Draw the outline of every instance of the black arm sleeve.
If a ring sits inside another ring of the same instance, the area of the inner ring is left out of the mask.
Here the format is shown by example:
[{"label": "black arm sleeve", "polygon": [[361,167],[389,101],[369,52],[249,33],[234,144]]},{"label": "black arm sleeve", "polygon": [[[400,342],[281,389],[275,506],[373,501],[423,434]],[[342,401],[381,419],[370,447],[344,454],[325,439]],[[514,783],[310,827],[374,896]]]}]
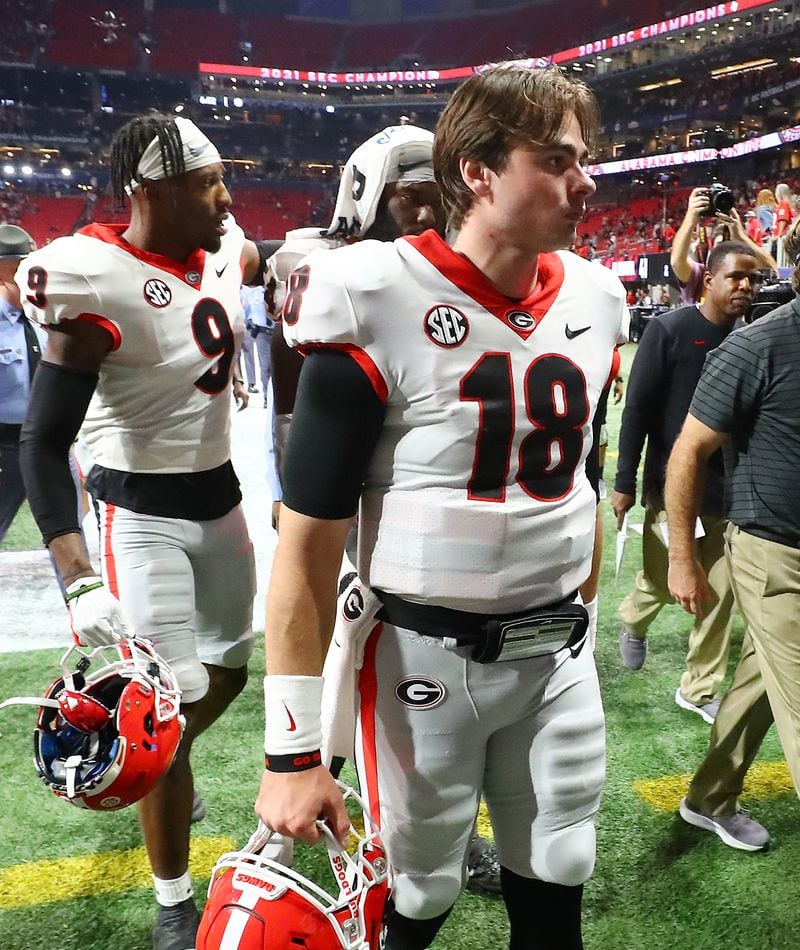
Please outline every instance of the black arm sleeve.
[{"label": "black arm sleeve", "polygon": [[69,450],[77,435],[97,383],[97,375],[73,370],[42,360],[36,370],[26,416],[20,435],[20,465],[27,496],[32,512],[46,544],[58,536],[79,531],[75,487],[69,467]]},{"label": "black arm sleeve", "polygon": [[645,442],[656,420],[665,397],[667,348],[666,334],[657,320],[652,320],[640,342],[631,368],[619,437],[619,453],[615,483],[615,491],[627,494],[636,494],[637,472]]},{"label": "black arm sleeve", "polygon": [[253,242],[257,249],[259,256],[259,267],[258,272],[249,283],[250,286],[263,286],[264,282],[264,273],[266,262],[283,244],[284,240],[257,240]]},{"label": "black arm sleeve", "polygon": [[301,373],[283,471],[283,503],[294,511],[316,518],[336,520],[353,516],[356,512],[366,472],[382,428],[386,409],[364,371],[346,352],[316,348],[306,357]]}]

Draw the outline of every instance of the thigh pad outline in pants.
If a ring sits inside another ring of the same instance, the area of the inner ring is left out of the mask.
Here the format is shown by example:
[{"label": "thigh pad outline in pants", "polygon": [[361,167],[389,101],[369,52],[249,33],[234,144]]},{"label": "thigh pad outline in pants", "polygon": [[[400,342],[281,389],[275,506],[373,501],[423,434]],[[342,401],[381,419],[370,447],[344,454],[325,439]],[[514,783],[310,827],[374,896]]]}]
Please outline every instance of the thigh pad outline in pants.
[{"label": "thigh pad outline in pants", "polygon": [[465,658],[457,651],[443,650],[441,642],[383,623],[369,638],[359,679],[360,710],[356,743],[357,761],[362,790],[366,791],[371,813],[384,835],[394,874],[394,902],[398,912],[412,919],[428,919],[448,910],[456,900],[463,886],[467,850],[478,805],[483,772],[485,734],[465,688]]},{"label": "thigh pad outline in pants", "polygon": [[575,659],[562,650],[553,657],[516,662],[525,690],[520,690],[524,703],[514,721],[497,729],[489,739],[484,794],[488,805],[501,864],[521,876],[569,886],[584,883],[592,874],[595,858],[595,834],[594,817],[599,807],[605,776],[605,734],[604,715],[593,654],[584,648]]},{"label": "thigh pad outline in pants", "polygon": [[[136,633],[152,640],[158,652],[172,667],[182,691],[183,702],[196,702],[206,694],[209,679],[204,663],[214,663],[209,646],[222,637],[222,631],[205,625],[206,616],[196,608],[214,596],[221,601],[218,611],[238,600],[219,580],[212,585],[204,574],[196,578],[193,558],[204,550],[203,536],[208,526],[218,522],[193,522],[139,514],[99,502],[103,572],[112,591],[117,592]],[[239,652],[243,658],[227,665],[242,666],[252,648],[252,630],[248,623],[247,630],[241,631]],[[223,563],[232,557],[229,552],[221,552],[216,561]],[[254,588],[251,577],[245,572],[247,590]],[[250,594],[249,610],[252,617],[252,598]],[[237,617],[243,611],[231,609]],[[209,586],[200,593],[201,583]]]},{"label": "thigh pad outline in pants", "polygon": [[[567,655],[495,664],[475,664],[464,649],[447,650],[435,641],[385,624],[382,631],[370,640],[360,681],[359,770],[371,801],[379,800],[381,827],[387,839],[396,879],[395,902],[399,912],[416,920],[433,917],[450,907],[459,894],[472,827],[482,787],[489,803],[502,862],[521,875],[570,884],[586,881],[594,865],[594,815],[599,805],[605,769],[603,713],[592,653],[584,649],[575,661]],[[547,786],[531,806],[533,777]]]}]

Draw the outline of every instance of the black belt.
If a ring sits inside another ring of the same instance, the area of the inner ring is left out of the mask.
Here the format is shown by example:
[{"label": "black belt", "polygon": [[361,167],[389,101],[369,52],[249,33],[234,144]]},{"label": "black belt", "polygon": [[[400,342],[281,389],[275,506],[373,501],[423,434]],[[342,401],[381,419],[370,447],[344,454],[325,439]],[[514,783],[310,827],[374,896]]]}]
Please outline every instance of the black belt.
[{"label": "black belt", "polygon": [[0,423],[0,438],[5,439],[13,439],[18,441],[20,437],[22,425],[20,424],[6,424]]},{"label": "black belt", "polygon": [[473,646],[472,659],[484,663],[493,662],[501,657],[508,660],[548,654],[568,646],[576,657],[583,645],[588,627],[588,616],[583,605],[574,603],[575,593],[549,606],[504,615],[472,613],[439,606],[417,604],[379,590],[374,590],[382,605],[376,617],[397,626],[428,636],[452,639],[459,646]]}]

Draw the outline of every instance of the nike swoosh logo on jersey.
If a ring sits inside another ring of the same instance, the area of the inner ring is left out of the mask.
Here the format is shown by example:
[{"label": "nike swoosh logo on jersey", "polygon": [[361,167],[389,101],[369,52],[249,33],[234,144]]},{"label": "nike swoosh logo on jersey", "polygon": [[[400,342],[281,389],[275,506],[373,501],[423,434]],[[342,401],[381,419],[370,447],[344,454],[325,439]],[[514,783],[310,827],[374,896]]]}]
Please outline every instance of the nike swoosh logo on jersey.
[{"label": "nike swoosh logo on jersey", "polygon": [[565,325],[565,333],[567,338],[571,340],[591,329],[591,325],[572,330],[569,325]]},{"label": "nike swoosh logo on jersey", "polygon": [[218,278],[221,278],[228,265],[226,262],[221,269],[215,269],[216,274]]},{"label": "nike swoosh logo on jersey", "polygon": [[289,725],[285,731],[291,732],[295,732],[297,728],[296,723],[289,709],[284,702],[283,704],[288,716],[289,721]]}]

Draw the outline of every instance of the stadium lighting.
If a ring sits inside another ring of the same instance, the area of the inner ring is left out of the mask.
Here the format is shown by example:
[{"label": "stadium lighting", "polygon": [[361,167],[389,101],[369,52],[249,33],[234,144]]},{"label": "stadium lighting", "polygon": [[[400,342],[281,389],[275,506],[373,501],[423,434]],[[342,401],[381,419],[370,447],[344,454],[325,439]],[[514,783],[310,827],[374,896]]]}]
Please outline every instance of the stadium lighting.
[{"label": "stadium lighting", "polygon": [[12,175],[16,172],[15,166],[10,164],[6,164],[3,168],[4,173],[7,175]]},{"label": "stadium lighting", "polygon": [[331,104],[327,104],[325,108],[326,113],[331,114],[335,113],[335,106]]},{"label": "stadium lighting", "polygon": [[62,167],[61,169],[61,173],[62,177],[68,178],[71,177],[72,173],[70,168],[66,167]]},{"label": "stadium lighting", "polygon": [[20,170],[24,176],[29,176],[33,175],[33,168],[29,165],[23,165]]}]

